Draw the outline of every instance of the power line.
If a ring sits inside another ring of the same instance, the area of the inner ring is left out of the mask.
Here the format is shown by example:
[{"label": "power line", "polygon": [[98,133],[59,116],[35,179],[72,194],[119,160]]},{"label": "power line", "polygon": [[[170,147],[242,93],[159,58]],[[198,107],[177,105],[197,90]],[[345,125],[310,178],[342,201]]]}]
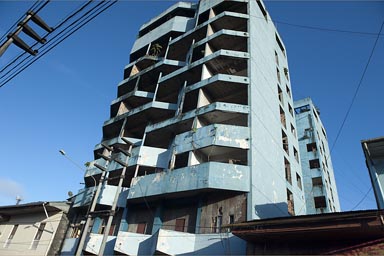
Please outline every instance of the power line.
[{"label": "power line", "polygon": [[[0,87],[4,86],[7,83],[39,59],[63,41],[74,33],[96,17],[116,3],[119,0],[115,0],[113,1],[109,1],[107,2],[103,1],[99,3],[96,7],[94,7],[89,11],[88,11],[86,15],[93,11],[96,8],[100,5],[103,5],[93,13],[92,13],[87,17],[82,16],[82,17],[77,20],[76,22],[81,19],[84,19],[80,22],[77,23],[79,23],[83,22],[84,23],[80,25],[73,23],[62,31],[61,32],[61,33],[69,27],[73,25],[75,28],[71,31],[68,32],[56,41],[52,43],[50,48],[46,50],[40,55],[36,58],[27,63],[12,74],[11,74],[7,77],[5,81],[1,82]],[[5,75],[6,76],[9,72]],[[1,77],[2,79],[4,76]]]},{"label": "power line", "polygon": [[341,125],[338,131],[335,139],[332,145],[330,152],[332,152],[335,146],[342,131],[346,121],[348,117],[356,98],[359,90],[361,86],[367,70],[370,63],[375,49],[379,40],[380,35],[382,31],[384,25],[384,21],[383,21],[380,28],[379,33],[378,33],[374,44],[368,59],[357,87],[353,96],[350,104],[346,113],[344,117]]},{"label": "power line", "polygon": [[[6,31],[0,39],[0,43],[14,28],[25,16],[25,14],[23,14],[10,28]],[[29,9],[29,10],[33,10],[37,5],[40,0],[37,0]]]},{"label": "power line", "polygon": [[[68,21],[71,18],[80,12],[88,5],[93,1],[91,0],[90,0],[81,7],[76,9],[73,13],[69,15],[52,29],[55,31]],[[4,75],[0,77],[0,79],[6,76],[20,65],[31,57],[32,56],[28,55],[22,61],[17,64],[12,68]],[[1,73],[7,69],[8,67],[14,63],[20,58],[26,54],[26,52],[23,52],[17,57],[5,66],[0,72]],[[74,24],[72,23],[50,39],[50,42],[62,33],[72,25]],[[35,47],[38,43],[36,42],[30,47]],[[43,38],[47,37],[50,33],[46,33]],[[45,47],[43,46],[37,49],[40,50],[40,48]],[[41,9],[42,8],[38,9],[41,10]]]}]

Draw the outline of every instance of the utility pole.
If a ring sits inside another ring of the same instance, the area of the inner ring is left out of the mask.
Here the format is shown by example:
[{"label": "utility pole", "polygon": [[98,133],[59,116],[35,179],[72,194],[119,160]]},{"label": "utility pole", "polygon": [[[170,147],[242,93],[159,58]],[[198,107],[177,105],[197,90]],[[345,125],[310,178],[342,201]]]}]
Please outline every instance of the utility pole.
[{"label": "utility pole", "polygon": [[18,25],[14,32],[7,35],[7,40],[0,47],[0,58],[9,46],[13,43],[17,46],[30,54],[34,56],[38,53],[37,50],[34,50],[23,41],[18,35],[23,32],[38,42],[42,44],[46,43],[46,39],[41,37],[30,27],[26,24],[31,20],[36,24],[49,33],[53,31],[53,28],[49,27],[39,16],[32,11],[28,11],[26,16]]},{"label": "utility pole", "polygon": [[77,256],[81,256],[82,254],[83,249],[88,232],[89,228],[92,218],[92,214],[94,213],[96,206],[98,197],[99,197],[102,187],[104,183],[104,180],[107,174],[107,170],[106,167],[110,161],[110,157],[112,152],[112,150],[110,147],[106,147],[106,151],[108,152],[108,156],[103,155],[102,157],[106,160],[106,164],[105,167],[95,164],[95,167],[99,168],[102,172],[102,174],[96,191],[94,195],[93,195],[91,208],[90,208],[88,213],[86,222],[82,232],[80,240],[77,248],[76,255]]},{"label": "utility pole", "polygon": [[118,147],[114,147],[126,156],[126,158],[125,162],[120,161],[122,160],[116,159],[112,159],[124,167],[122,171],[114,198],[114,200],[109,215],[106,227],[105,227],[102,241],[98,255],[100,256],[104,255],[104,251],[106,246],[107,240],[112,223],[115,213],[119,197],[122,187],[128,165],[129,159],[131,156],[132,149],[133,143],[126,139],[122,137],[122,139],[125,143],[129,145],[129,147],[128,151],[122,149]]}]

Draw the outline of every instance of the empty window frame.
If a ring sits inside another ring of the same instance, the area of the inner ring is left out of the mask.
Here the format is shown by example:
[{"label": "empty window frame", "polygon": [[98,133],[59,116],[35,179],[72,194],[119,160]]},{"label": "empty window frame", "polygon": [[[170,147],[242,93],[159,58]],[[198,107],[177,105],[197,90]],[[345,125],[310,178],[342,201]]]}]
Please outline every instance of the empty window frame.
[{"label": "empty window frame", "polygon": [[296,172],[296,176],[297,186],[298,186],[301,191],[302,189],[302,185],[301,176],[297,173]]},{"label": "empty window frame", "polygon": [[147,228],[147,223],[145,222],[141,222],[137,224],[136,234],[137,233],[142,234],[146,234]]},{"label": "empty window frame", "polygon": [[279,85],[277,85],[278,89],[278,97],[281,104],[284,105],[283,97],[283,93],[282,90]]},{"label": "empty window frame", "polygon": [[288,108],[291,115],[293,116],[293,110],[292,106],[288,103]]},{"label": "empty window frame", "polygon": [[213,226],[213,233],[220,233],[221,231],[222,224],[222,220],[223,216],[221,215],[217,215],[219,216],[214,217]]},{"label": "empty window frame", "polygon": [[323,186],[323,182],[322,177],[316,177],[312,178],[312,186]]},{"label": "empty window frame", "polygon": [[275,60],[277,65],[279,65],[279,60],[277,52],[275,50]]},{"label": "empty window frame", "polygon": [[284,157],[285,171],[285,176],[287,181],[291,184],[292,184],[291,171],[290,164],[288,160]]},{"label": "empty window frame", "polygon": [[39,227],[37,231],[33,241],[32,240],[31,248],[29,249],[36,250],[37,247],[44,231],[46,224],[47,223],[40,223]]},{"label": "empty window frame", "polygon": [[285,129],[286,127],[286,119],[284,111],[280,106],[280,118],[281,124],[282,124]]},{"label": "empty window frame", "polygon": [[180,219],[176,219],[175,227],[175,231],[184,232],[185,224],[185,218],[178,218]]},{"label": "empty window frame", "polygon": [[277,68],[276,67],[277,77],[278,83],[281,84],[280,70]]},{"label": "empty window frame", "polygon": [[326,206],[326,200],[325,196],[317,196],[319,197],[314,197],[315,208],[325,208]]},{"label": "empty window frame", "polygon": [[294,201],[292,192],[288,189],[287,190],[287,197],[288,209],[288,213],[293,216],[295,215],[294,205]]},{"label": "empty window frame", "polygon": [[296,136],[296,130],[293,124],[291,124],[291,133],[292,133],[295,138]]},{"label": "empty window frame", "polygon": [[311,170],[312,169],[320,168],[320,164],[319,159],[312,159],[314,160],[309,160],[309,164]]},{"label": "empty window frame", "polygon": [[297,162],[299,163],[299,154],[296,148],[294,146],[293,148],[294,156]]},{"label": "empty window frame", "polygon": [[284,55],[285,57],[285,50],[283,45],[280,39],[276,33],[275,35],[276,41],[280,49]]},{"label": "empty window frame", "polygon": [[288,154],[286,155],[289,155],[289,147],[288,138],[285,132],[282,129],[282,142],[284,151]]},{"label": "empty window frame", "polygon": [[262,13],[266,21],[268,21],[267,14],[267,13],[263,5],[260,0],[256,0],[257,3],[260,9],[260,10]]},{"label": "empty window frame", "polygon": [[317,150],[316,142],[312,142],[314,143],[310,143],[306,144],[307,150],[307,152],[316,152]]},{"label": "empty window frame", "polygon": [[290,98],[292,97],[290,89],[286,83],[286,92]]},{"label": "empty window frame", "polygon": [[16,232],[18,228],[19,224],[15,224],[12,228],[12,229],[3,247],[6,248],[9,246],[12,240],[13,239]]}]

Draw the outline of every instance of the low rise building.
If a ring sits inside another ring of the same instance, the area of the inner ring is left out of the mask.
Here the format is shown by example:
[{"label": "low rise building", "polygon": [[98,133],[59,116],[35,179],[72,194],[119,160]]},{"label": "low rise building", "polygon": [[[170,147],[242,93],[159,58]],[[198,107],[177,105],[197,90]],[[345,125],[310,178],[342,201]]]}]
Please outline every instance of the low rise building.
[{"label": "low rise building", "polygon": [[64,202],[33,202],[33,203],[5,206],[0,206],[0,255],[59,255],[63,240],[67,231],[68,221],[67,215],[69,207],[68,203]]}]

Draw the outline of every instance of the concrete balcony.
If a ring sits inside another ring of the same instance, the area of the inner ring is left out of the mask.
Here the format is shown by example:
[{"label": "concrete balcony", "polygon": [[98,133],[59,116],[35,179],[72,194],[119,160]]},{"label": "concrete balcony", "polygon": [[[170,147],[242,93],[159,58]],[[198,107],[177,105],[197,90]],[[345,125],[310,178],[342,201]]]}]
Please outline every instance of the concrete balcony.
[{"label": "concrete balcony", "polygon": [[[108,185],[104,184],[101,189],[101,192],[97,200],[97,204],[104,205],[112,206],[115,195],[117,191],[117,186]],[[76,195],[75,200],[72,207],[77,208],[75,207],[80,207],[89,205],[92,201],[93,195],[93,191],[96,191],[97,187],[87,187],[87,188],[80,189],[78,194]],[[125,203],[127,194],[127,188],[123,188],[122,191],[119,196],[118,202],[118,206],[121,207],[125,207]]]},{"label": "concrete balcony", "polygon": [[197,42],[206,37],[207,25],[211,24],[215,27],[216,31],[222,30],[223,29],[232,30],[240,32],[247,32],[247,20],[249,17],[249,15],[238,13],[233,12],[225,11],[203,23],[199,25],[193,30],[191,30],[178,37],[174,39],[170,42],[170,46],[168,54],[168,58],[172,59],[176,59],[180,56],[186,56],[190,46],[193,39]]},{"label": "concrete balcony", "polygon": [[156,237],[149,235],[127,232],[119,231],[116,241],[114,249],[117,252],[127,255],[153,255],[153,246],[156,242]]},{"label": "concrete balcony", "polygon": [[159,147],[168,143],[169,139],[174,134],[180,134],[191,130],[193,118],[197,116],[204,119],[208,123],[215,124],[227,124],[246,127],[247,126],[248,120],[249,107],[245,105],[226,103],[220,102],[216,102],[187,112],[180,116],[177,116],[161,122],[147,126],[146,129],[147,133],[146,142],[155,147]]},{"label": "concrete balcony", "polygon": [[185,152],[202,148],[215,145],[215,146],[230,147],[245,149],[249,149],[249,142],[250,132],[248,127],[243,127],[230,125],[216,124],[211,125],[200,128],[195,131],[191,131],[180,134],[175,137],[175,146],[174,150],[176,154],[184,153]]},{"label": "concrete balcony", "polygon": [[158,232],[152,235],[147,235],[120,231],[117,236],[114,251],[127,255],[152,255],[156,254],[165,255],[245,255],[246,251],[246,242],[230,233],[200,234],[194,234],[170,230],[160,229]]},{"label": "concrete balcony", "polygon": [[96,175],[101,173],[102,171],[96,167],[95,166],[94,164],[97,164],[103,167],[106,165],[106,160],[102,158],[99,158],[89,163],[89,165],[86,170],[85,175],[85,177],[88,177]]},{"label": "concrete balcony", "polygon": [[203,88],[210,96],[212,102],[224,102],[237,104],[248,105],[248,95],[249,77],[220,74],[214,75],[216,76],[205,79],[187,87],[185,91],[187,94],[199,89]]},{"label": "concrete balcony", "polygon": [[201,164],[177,169],[170,171],[141,176],[132,179],[131,186],[128,193],[128,200],[146,197],[147,198],[155,196],[164,196],[167,194],[174,194],[179,193],[182,197],[182,192],[196,192],[196,190],[225,190],[247,192],[249,191],[250,181],[249,183],[250,170],[248,166],[244,166],[231,164],[211,162]]},{"label": "concrete balcony", "polygon": [[[131,156],[128,160],[127,165],[130,166],[140,165],[142,166],[162,168],[167,168],[169,159],[169,151],[166,149],[152,147],[144,146],[139,147],[132,148]],[[121,169],[124,167],[115,161],[111,161],[108,166],[107,170],[110,172]],[[112,159],[117,159],[125,163],[126,161],[126,156],[122,153],[117,153],[112,156]]]},{"label": "concrete balcony", "polygon": [[[228,50],[219,50],[215,52],[199,59],[187,66],[181,68],[167,75],[161,77],[159,81],[159,86],[158,97],[162,98],[164,93],[173,93],[179,90],[180,87],[183,83],[183,81],[187,81],[189,85],[199,82],[202,79],[203,65],[209,66],[212,76],[219,74],[225,74],[241,76],[247,76],[247,61],[249,58],[249,53],[245,52]],[[233,65],[235,59],[236,61],[236,66]]]},{"label": "concrete balcony", "polygon": [[[120,138],[122,137],[116,137],[111,139],[102,141],[105,145],[112,146],[117,145],[115,144],[126,145],[126,143]],[[141,145],[141,139],[134,138],[128,137],[123,137],[126,139],[132,143],[132,144],[137,145]],[[97,150],[103,149],[103,147],[100,142],[99,144],[96,145],[94,150],[96,151]]]},{"label": "concrete balcony", "polygon": [[126,118],[129,120],[127,123],[125,128],[133,134],[137,134],[137,136],[142,136],[142,133],[149,121],[155,123],[166,119],[174,115],[177,108],[176,104],[167,103],[163,102],[153,101],[132,110],[116,117],[112,118],[104,123],[103,128],[103,133],[106,138],[112,137],[116,137],[121,128],[124,119]]},{"label": "concrete balcony", "polygon": [[[94,255],[98,254],[100,249],[103,237],[103,235],[101,234],[95,234],[91,233],[86,242],[84,250],[85,251]],[[116,239],[116,236],[108,236],[106,246],[104,251],[104,255],[113,255],[114,253],[114,247]]]},{"label": "concrete balcony", "polygon": [[133,91],[131,92],[126,94],[112,101],[111,106],[111,116],[115,116],[118,114],[120,105],[123,101],[126,105],[127,104],[133,108],[135,108],[145,104],[153,100],[154,94],[149,92],[143,91]]},{"label": "concrete balcony", "polygon": [[131,53],[131,54],[135,52],[164,35],[165,35],[171,31],[181,32],[185,32],[190,29],[194,25],[193,18],[184,17],[178,16],[176,16],[144,35],[136,40],[132,48]]}]

